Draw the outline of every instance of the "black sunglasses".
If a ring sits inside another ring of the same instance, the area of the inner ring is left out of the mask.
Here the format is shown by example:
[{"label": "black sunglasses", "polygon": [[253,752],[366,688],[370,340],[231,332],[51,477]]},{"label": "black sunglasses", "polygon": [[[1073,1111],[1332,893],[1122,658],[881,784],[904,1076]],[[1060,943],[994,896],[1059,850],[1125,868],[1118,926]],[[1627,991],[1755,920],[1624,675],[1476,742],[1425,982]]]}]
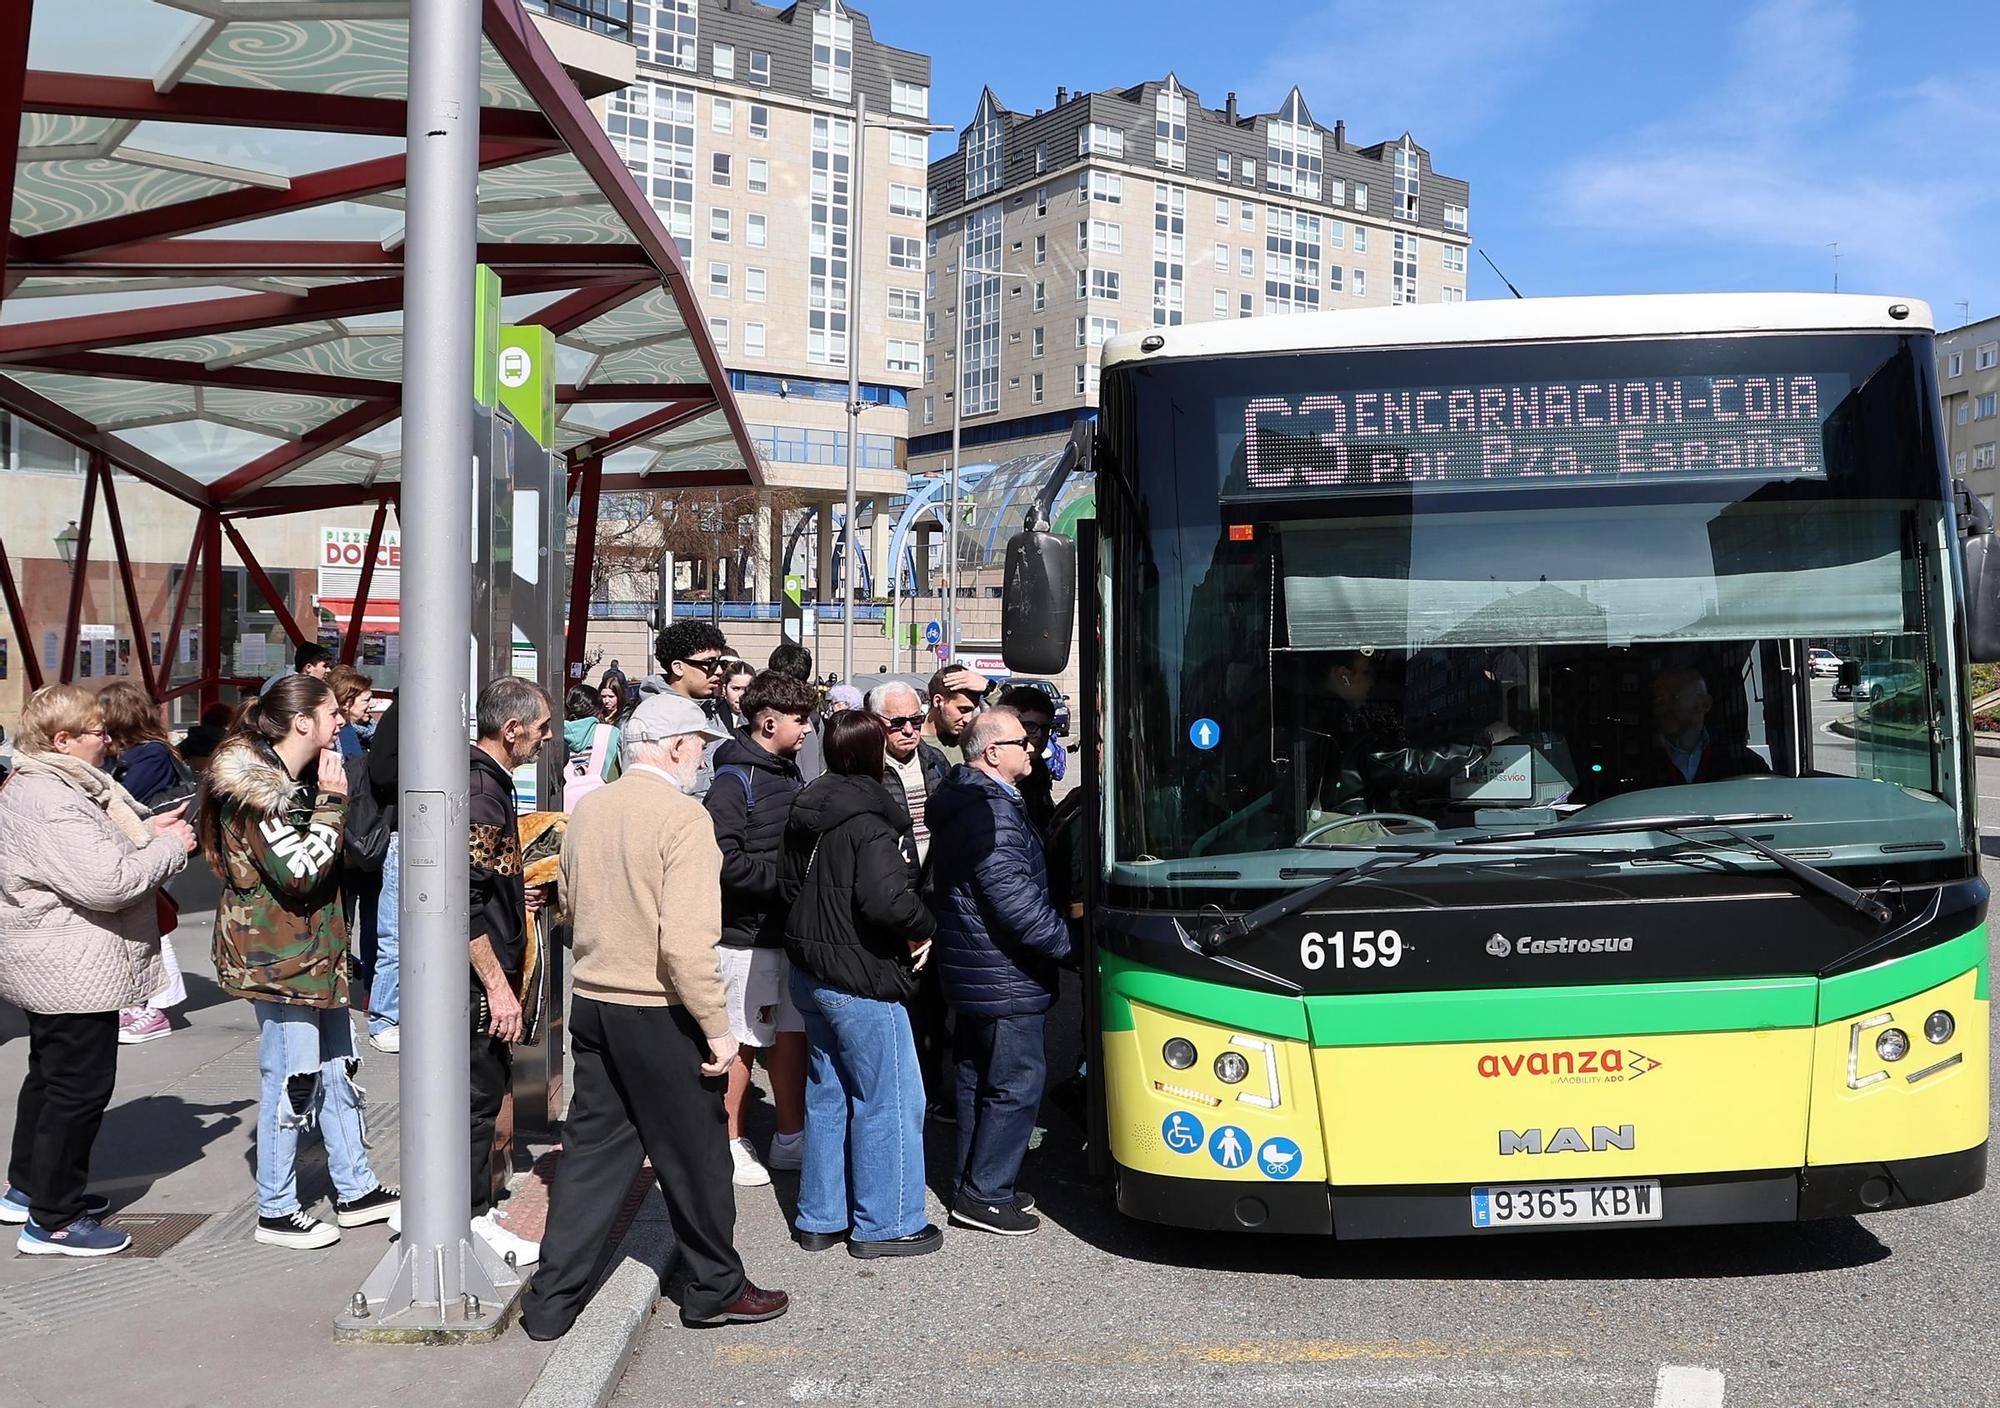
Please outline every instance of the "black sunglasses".
[{"label": "black sunglasses", "polygon": [[920,728],[925,719],[926,715],[921,713],[899,716],[884,716],[883,721],[884,725],[892,732],[903,728]]},{"label": "black sunglasses", "polygon": [[719,672],[730,662],[722,657],[706,659],[691,657],[678,657],[678,662],[693,666],[712,676]]},{"label": "black sunglasses", "polygon": [[1030,748],[1030,740],[1024,736],[1019,738],[1003,740],[997,740],[986,745],[990,747],[1001,746],[1019,746],[1025,749]]}]

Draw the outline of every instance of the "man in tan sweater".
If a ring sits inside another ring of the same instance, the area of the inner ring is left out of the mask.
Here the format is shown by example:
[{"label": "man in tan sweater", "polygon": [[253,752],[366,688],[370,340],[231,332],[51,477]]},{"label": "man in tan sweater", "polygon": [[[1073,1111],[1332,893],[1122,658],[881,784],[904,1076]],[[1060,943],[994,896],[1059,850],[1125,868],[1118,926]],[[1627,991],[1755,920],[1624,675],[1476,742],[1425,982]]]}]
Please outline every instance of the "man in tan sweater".
[{"label": "man in tan sweater", "polygon": [[623,729],[624,774],[582,800],[569,822],[562,851],[560,885],[573,928],[573,1007],[570,1028],[575,1077],[537,1274],[522,1305],[522,1322],[530,1338],[548,1340],[564,1334],[587,1303],[588,1284],[643,1158],[650,1156],[689,1277],[681,1318],[694,1327],[774,1319],[788,1309],[787,1295],[750,1284],[733,1244],[735,1205],[723,1102],[724,1074],[736,1055],[715,948],[721,925],[720,855],[707,813],[688,793],[709,740],[724,736],[696,703],[670,692],[645,698]]}]

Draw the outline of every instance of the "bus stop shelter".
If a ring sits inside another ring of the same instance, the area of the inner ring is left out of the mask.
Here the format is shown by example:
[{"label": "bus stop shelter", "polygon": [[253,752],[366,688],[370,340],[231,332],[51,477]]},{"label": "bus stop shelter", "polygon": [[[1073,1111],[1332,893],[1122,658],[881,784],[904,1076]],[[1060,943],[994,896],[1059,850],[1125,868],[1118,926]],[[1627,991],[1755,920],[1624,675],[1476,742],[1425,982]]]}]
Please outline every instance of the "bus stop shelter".
[{"label": "bus stop shelter", "polygon": [[[59,675],[75,670],[85,574],[92,561],[115,563],[136,641],[160,630],[163,652],[134,651],[145,683],[159,699],[194,693],[206,704],[232,683],[218,630],[202,630],[193,679],[169,679],[194,592],[203,621],[219,619],[222,564],[236,557],[296,644],[318,633],[285,609],[238,527],[246,517],[373,505],[370,563],[391,514],[399,514],[409,20],[406,0],[22,0],[0,7],[0,118],[18,130],[15,160],[0,166],[11,227],[0,253],[0,407],[74,445],[87,456]],[[581,658],[598,498],[604,492],[758,484],[758,462],[669,231],[519,0],[476,0],[482,21],[477,199],[478,260],[500,278],[503,321],[546,327],[556,343],[556,452],[567,475],[575,549],[565,664]],[[117,492],[124,475],[145,482],[194,510],[186,568],[163,621],[141,619]],[[53,625],[26,620],[0,524],[0,592],[19,641]],[[365,571],[341,637],[351,660],[369,607]],[[45,683],[37,651],[21,650],[31,687]]]}]

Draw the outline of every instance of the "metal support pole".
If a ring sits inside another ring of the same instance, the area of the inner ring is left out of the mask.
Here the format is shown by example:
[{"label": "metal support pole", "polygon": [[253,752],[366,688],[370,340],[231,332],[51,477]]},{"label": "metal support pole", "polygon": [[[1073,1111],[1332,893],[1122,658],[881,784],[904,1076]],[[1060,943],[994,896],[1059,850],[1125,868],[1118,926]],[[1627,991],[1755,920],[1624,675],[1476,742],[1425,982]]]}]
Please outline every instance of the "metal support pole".
[{"label": "metal support pole", "polygon": [[211,510],[203,513],[199,530],[201,534],[202,610],[198,672],[202,685],[199,702],[204,710],[220,701],[223,656],[222,523],[220,514]]},{"label": "metal support pole", "polygon": [[957,534],[959,521],[962,403],[966,382],[966,295],[969,225],[961,221],[956,328],[956,367],[953,400],[952,438],[945,540],[945,567],[946,599],[943,605],[943,643],[955,654],[958,644],[957,595]]},{"label": "metal support pole", "polygon": [[583,681],[593,577],[602,479],[602,459],[592,456],[576,473],[578,507],[575,551],[572,563],[569,605],[565,637],[565,679],[572,685]]},{"label": "metal support pole", "polygon": [[26,616],[7,554],[4,542],[0,542],[0,598],[4,598],[4,602],[15,637],[30,692],[43,688],[43,679],[38,651],[28,628]]},{"label": "metal support pole", "polygon": [[114,549],[114,555],[140,669],[140,675],[149,699],[160,703],[160,678],[151,656],[113,478],[114,471],[108,460],[99,460],[96,470],[102,475],[102,491]]},{"label": "metal support pole", "polygon": [[295,648],[308,643],[309,639],[281,597],[274,582],[256,558],[234,523],[224,518],[223,527],[257,590],[270,605],[273,613]]},{"label": "metal support pole", "polygon": [[[848,424],[843,532],[846,549],[842,572],[842,680],[851,680],[854,674],[854,645],[855,571],[854,556],[860,414],[859,389],[859,347],[861,336],[861,271],[865,264],[861,242],[865,192],[863,179],[867,124],[866,99],[857,87],[854,98],[854,129],[848,288]],[[821,561],[831,561],[831,554],[823,547]]]},{"label": "metal support pole", "polygon": [[402,460],[405,566],[402,620],[407,666],[398,700],[403,743],[399,816],[402,872],[402,1233],[334,1324],[339,1338],[434,1342],[486,1339],[499,1333],[521,1288],[521,1278],[470,1232],[469,1069],[465,1046],[470,974],[467,948],[469,736],[468,644],[471,639],[474,394],[475,228],[482,7],[464,0],[413,0],[410,9]]},{"label": "metal support pole", "polygon": [[93,454],[88,462],[79,535],[74,546],[74,557],[58,679],[63,684],[74,683],[82,613],[85,596],[98,483],[96,472],[97,456]]},{"label": "metal support pole", "polygon": [[388,502],[384,499],[378,506],[372,522],[352,608],[350,622],[341,650],[340,662],[351,667],[357,657],[377,561],[381,549],[388,511]]}]

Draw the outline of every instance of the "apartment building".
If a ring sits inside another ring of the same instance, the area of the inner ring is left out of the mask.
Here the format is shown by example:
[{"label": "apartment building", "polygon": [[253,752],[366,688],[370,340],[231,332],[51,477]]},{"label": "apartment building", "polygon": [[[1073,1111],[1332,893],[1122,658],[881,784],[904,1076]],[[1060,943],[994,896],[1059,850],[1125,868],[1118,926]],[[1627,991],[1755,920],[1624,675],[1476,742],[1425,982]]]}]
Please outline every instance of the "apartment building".
[{"label": "apartment building", "polygon": [[1965,479],[1971,489],[1993,510],[2000,487],[2000,369],[2000,317],[1993,317],[1939,334],[1935,341],[1948,460],[1954,477]]},{"label": "apartment building", "polygon": [[[869,561],[887,556],[888,499],[904,492],[909,400],[919,383],[923,313],[924,223],[930,59],[878,41],[867,16],[835,0],[803,0],[783,10],[747,0],[631,0],[629,33],[636,52],[636,77],[602,103],[605,127],[676,240],[772,484],[807,510],[761,514],[770,533],[769,571],[728,591],[768,601],[786,568],[807,576],[820,602],[832,599],[833,516],[846,484],[849,338],[858,339],[860,393],[859,482]],[[867,105],[860,189],[855,188],[857,97]]]},{"label": "apartment building", "polygon": [[1470,252],[1468,184],[1434,172],[1430,153],[1409,135],[1367,146],[1351,146],[1343,122],[1321,125],[1296,87],[1271,114],[1242,113],[1234,93],[1213,109],[1171,74],[1127,89],[1073,94],[1059,87],[1049,110],[1014,112],[986,89],[954,152],[930,165],[922,384],[911,410],[910,469],[928,473],[949,465],[955,400],[964,462],[994,462],[1059,446],[1073,422],[1096,411],[1100,345],[1122,331],[1190,322],[1466,298]]}]

